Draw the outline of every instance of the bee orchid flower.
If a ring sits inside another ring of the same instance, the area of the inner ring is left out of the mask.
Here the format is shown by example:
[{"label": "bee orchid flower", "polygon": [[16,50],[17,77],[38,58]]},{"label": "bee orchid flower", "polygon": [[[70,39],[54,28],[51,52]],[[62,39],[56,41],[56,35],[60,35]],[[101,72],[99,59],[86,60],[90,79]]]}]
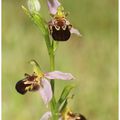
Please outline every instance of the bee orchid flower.
[{"label": "bee orchid flower", "polygon": [[[79,113],[74,113],[70,111],[66,112],[63,116],[62,113],[59,117],[59,120],[88,120],[85,118],[86,117],[81,114]],[[51,112],[47,112],[39,119],[42,120],[50,120],[52,116],[52,113]]]},{"label": "bee orchid flower", "polygon": [[16,89],[18,93],[19,91],[19,93],[24,95],[27,91],[39,91],[40,94],[45,104],[49,104],[48,103],[52,98],[52,91],[51,86],[49,81],[53,79],[69,80],[71,80],[75,78],[71,75],[73,74],[68,73],[64,73],[59,71],[55,71],[44,73],[41,71],[39,64],[34,60],[32,60],[29,62],[33,65],[33,69],[34,73],[32,75],[26,74],[25,73],[25,78],[21,80],[16,83]]},{"label": "bee orchid flower", "polygon": [[64,11],[64,8],[63,7],[58,0],[47,0],[49,10],[53,17],[51,21],[50,20],[48,24],[50,32],[50,33],[52,36],[54,40],[59,41],[67,41],[70,37],[72,33],[77,34],[75,35],[81,36],[80,32],[78,31],[80,30],[75,29],[71,24],[66,18],[67,15],[66,14]]}]

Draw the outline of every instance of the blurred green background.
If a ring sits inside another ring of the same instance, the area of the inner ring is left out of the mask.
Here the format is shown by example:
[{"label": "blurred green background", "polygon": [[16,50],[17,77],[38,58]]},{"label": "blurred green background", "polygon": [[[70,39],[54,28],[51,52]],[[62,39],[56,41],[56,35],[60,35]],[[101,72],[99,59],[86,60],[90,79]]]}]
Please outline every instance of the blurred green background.
[{"label": "blurred green background", "polygon": [[[71,72],[76,78],[75,82],[56,81],[56,93],[57,99],[60,94],[63,87],[68,84],[75,84],[78,86],[72,91],[75,95],[74,99],[70,101],[70,106],[74,112],[79,112],[83,114],[90,120],[118,120],[118,0],[91,0],[75,0],[77,1],[69,0],[61,0],[66,11],[70,12],[68,19],[70,20],[72,25],[80,30],[83,36],[80,38],[74,34],[69,41],[60,43],[56,55],[56,69],[66,72]],[[24,77],[24,73],[32,73],[32,67],[27,62],[33,58],[37,60],[40,64],[44,72],[45,71],[49,71],[49,59],[44,39],[41,34],[37,28],[24,13],[21,8],[21,5],[26,5],[26,0],[2,0],[2,119],[5,120],[39,120],[43,113],[47,111],[40,96],[37,92],[27,94],[23,96],[16,92],[15,87],[16,82]],[[47,7],[45,0],[40,0],[41,4],[41,13],[45,18],[48,22],[50,19]]]}]

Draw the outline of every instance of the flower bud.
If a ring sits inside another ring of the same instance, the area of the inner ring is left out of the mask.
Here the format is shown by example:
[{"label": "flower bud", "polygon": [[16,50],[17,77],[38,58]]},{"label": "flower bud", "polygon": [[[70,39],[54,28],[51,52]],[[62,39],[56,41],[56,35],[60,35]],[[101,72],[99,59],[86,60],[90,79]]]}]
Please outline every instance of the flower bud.
[{"label": "flower bud", "polygon": [[41,7],[39,1],[40,0],[28,0],[27,5],[28,3],[28,8],[30,12],[38,12],[39,11]]}]

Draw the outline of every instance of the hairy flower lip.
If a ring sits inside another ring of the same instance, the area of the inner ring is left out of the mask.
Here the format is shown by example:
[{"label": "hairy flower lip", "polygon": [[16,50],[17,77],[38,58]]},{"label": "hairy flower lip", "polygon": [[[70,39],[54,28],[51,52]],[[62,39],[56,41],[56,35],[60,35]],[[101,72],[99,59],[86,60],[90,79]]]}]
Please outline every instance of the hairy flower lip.
[{"label": "hairy flower lip", "polygon": [[52,37],[55,41],[65,41],[69,40],[69,39],[71,35],[71,34],[75,34],[79,36],[81,36],[80,32],[78,32],[80,31],[76,29],[72,27],[72,26],[69,21],[65,18],[64,17],[60,18],[55,18],[57,17],[53,18],[53,19],[49,21],[48,25],[50,32],[50,33]]},{"label": "hairy flower lip", "polygon": [[79,36],[81,36],[80,32],[78,31],[80,30],[75,29],[71,24],[69,21],[69,20],[66,19],[66,14],[64,12],[64,8],[61,6],[59,6],[56,11],[57,11],[55,15],[53,16],[52,21],[51,19],[48,23],[48,26],[50,31],[51,37],[52,35],[53,40],[58,41],[65,41],[69,40],[69,39],[73,33]]}]

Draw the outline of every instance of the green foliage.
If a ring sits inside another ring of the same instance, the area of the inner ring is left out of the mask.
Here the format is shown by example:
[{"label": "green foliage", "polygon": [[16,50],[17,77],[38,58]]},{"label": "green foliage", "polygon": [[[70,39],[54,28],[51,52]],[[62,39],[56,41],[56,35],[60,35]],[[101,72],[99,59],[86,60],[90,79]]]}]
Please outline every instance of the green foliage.
[{"label": "green foliage", "polygon": [[62,112],[64,111],[68,104],[68,99],[66,99],[61,106],[59,111]]},{"label": "green foliage", "polygon": [[74,87],[73,85],[67,85],[69,86],[65,86],[58,101],[58,107],[65,101],[66,101],[69,94]]},{"label": "green foliage", "polygon": [[31,20],[32,20],[35,25],[37,25],[37,26],[43,34],[43,35],[48,34],[48,30],[45,26],[45,24],[46,24],[44,20],[41,16],[40,13],[36,12],[32,12],[32,14],[28,9],[27,11],[27,7],[26,9],[23,5],[22,8],[26,15],[28,15]]}]

